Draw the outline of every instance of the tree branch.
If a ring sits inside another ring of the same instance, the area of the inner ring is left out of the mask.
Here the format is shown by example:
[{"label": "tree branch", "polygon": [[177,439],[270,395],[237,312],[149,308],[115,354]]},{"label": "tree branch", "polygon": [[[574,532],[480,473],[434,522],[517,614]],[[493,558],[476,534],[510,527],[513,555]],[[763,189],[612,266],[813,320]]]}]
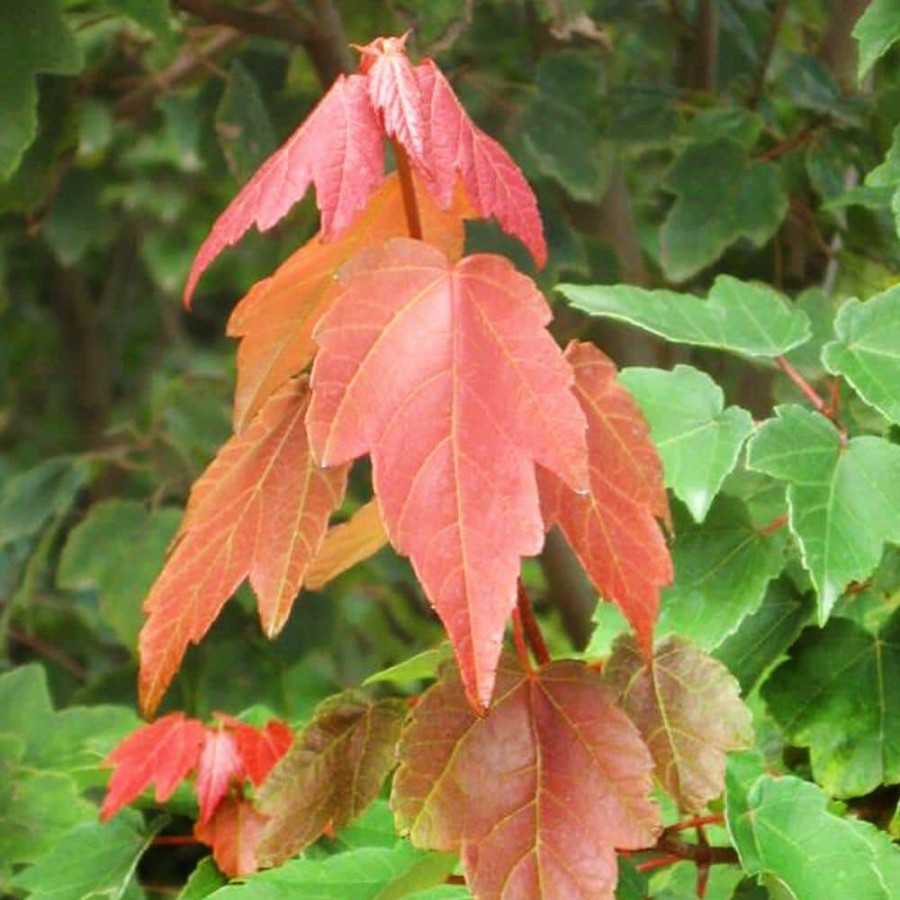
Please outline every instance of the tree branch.
[{"label": "tree branch", "polygon": [[174,6],[211,24],[224,25],[244,33],[303,45],[317,38],[316,32],[312,24],[295,17],[278,16],[265,12],[226,5],[213,0],[171,0]]}]

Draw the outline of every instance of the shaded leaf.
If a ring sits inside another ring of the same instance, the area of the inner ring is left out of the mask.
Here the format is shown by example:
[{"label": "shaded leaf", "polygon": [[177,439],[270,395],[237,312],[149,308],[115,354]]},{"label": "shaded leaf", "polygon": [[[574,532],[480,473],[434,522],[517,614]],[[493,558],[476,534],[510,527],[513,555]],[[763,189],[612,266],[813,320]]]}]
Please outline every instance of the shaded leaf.
[{"label": "shaded leaf", "polygon": [[838,340],[824,346],[822,359],[829,371],[846,378],[863,399],[895,423],[900,423],[900,288],[894,288],[862,303],[852,298],[842,306],[834,322],[834,327]]},{"label": "shaded leaf", "polygon": [[202,826],[207,824],[228,792],[233,782],[243,780],[244,774],[242,761],[235,737],[230,731],[224,728],[205,730],[203,743],[197,766],[196,789],[200,813],[199,824]]},{"label": "shaded leaf", "polygon": [[660,461],[650,440],[645,420],[631,396],[616,381],[616,367],[603,353],[590,344],[572,342],[565,352],[575,374],[575,392],[587,419],[591,493],[581,496],[552,474],[541,471],[539,481],[543,514],[548,525],[557,523],[600,595],[621,607],[639,637],[640,646],[650,653],[661,587],[672,580],[672,563],[656,518],[668,521],[669,513]]},{"label": "shaded leaf", "polygon": [[318,707],[311,723],[297,736],[291,749],[272,771],[259,792],[258,807],[269,819],[258,849],[259,860],[266,865],[279,865],[316,840],[328,826],[337,830],[352,821],[377,797],[383,781],[394,766],[394,750],[406,712],[405,704],[398,700],[383,700],[373,704],[346,694],[327,699]]},{"label": "shaded leaf", "polygon": [[856,437],[843,446],[837,431],[825,417],[797,406],[781,406],[776,409],[777,417],[763,424],[748,444],[748,466],[787,482],[791,529],[799,541],[804,565],[817,589],[819,622],[824,622],[844,588],[852,581],[868,578],[880,560],[885,542],[900,543],[900,447],[871,436]]},{"label": "shaded leaf", "polygon": [[165,716],[150,724],[143,726],[121,742],[109,756],[106,762],[114,768],[100,814],[102,820],[107,820],[137,797],[150,785],[155,785],[155,797],[158,803],[166,802],[178,785],[198,764],[206,733],[204,726],[198,720],[186,719],[183,713],[176,712]]},{"label": "shaded leaf", "polygon": [[775,232],[787,212],[787,195],[783,189],[779,165],[750,159],[746,148],[730,139],[690,143],[673,164],[666,177],[666,187],[679,197],[668,214],[660,232],[661,262],[666,275],[673,281],[683,281],[717,260],[727,248],[742,237],[761,247]]},{"label": "shaded leaf", "polygon": [[7,179],[15,170],[24,152],[34,139],[37,129],[37,93],[36,80],[39,73],[71,75],[81,70],[83,62],[81,51],[74,35],[64,17],[59,0],[30,0],[26,3],[5,4],[3,15],[3,27],[0,31],[0,106],[4,111],[4,123],[0,135],[0,181]]},{"label": "shaded leaf", "polygon": [[[235,431],[243,430],[268,397],[288,379],[301,373],[314,356],[316,350],[312,330],[341,289],[335,278],[336,271],[364,247],[407,234],[407,228],[400,185],[396,175],[390,175],[353,222],[354,227],[332,242],[325,243],[322,232],[296,252],[269,277],[258,282],[236,306],[228,322],[228,335],[242,339],[238,353],[238,370],[234,412]],[[443,250],[454,261],[462,255],[464,236],[463,219],[471,212],[458,194],[447,212],[439,210],[420,184],[417,196],[424,239]]]},{"label": "shaded leaf", "polygon": [[726,275],[718,275],[706,301],[692,295],[663,290],[651,290],[625,285],[603,285],[583,286],[563,284],[556,288],[575,307],[591,315],[625,321],[674,342],[715,348],[750,356],[775,357],[805,342],[811,334],[810,324],[804,313],[788,306],[783,296],[768,286],[743,282]]},{"label": "shaded leaf", "polygon": [[223,153],[233,174],[243,181],[250,177],[276,147],[276,140],[270,117],[256,80],[242,63],[236,58],[231,65],[226,86],[216,110],[215,127]]},{"label": "shaded leaf", "polygon": [[106,823],[90,822],[76,827],[61,837],[49,853],[14,878],[13,886],[28,892],[32,900],[80,900],[84,898],[101,896],[110,900],[119,900],[133,882],[136,866],[157,829],[146,830],[140,813],[128,810],[114,820]]},{"label": "shaded leaf", "polygon": [[304,422],[309,395],[304,381],[290,382],[270,398],[250,427],[227,442],[193,488],[181,530],[179,542],[144,603],[148,617],[140,636],[141,673],[139,682],[142,707],[149,713],[156,708],[189,643],[198,643],[218,615],[223,605],[246,577],[257,595],[261,622],[268,636],[276,635],[284,625],[307,568],[322,541],[331,512],[341,503],[346,483],[346,467],[323,471],[314,463],[308,447]]},{"label": "shaded leaf", "polygon": [[409,558],[452,640],[473,704],[488,705],[506,620],[514,604],[521,557],[538,553],[544,540],[534,472],[535,461],[556,472],[577,490],[587,482],[583,414],[571,392],[572,372],[544,326],[550,318],[549,308],[530,280],[516,272],[504,258],[482,255],[468,257],[453,266],[440,251],[421,242],[396,239],[359,255],[342,273],[343,291],[317,326],[314,337],[320,345],[311,380],[313,395],[307,420],[311,444],[322,465],[332,466],[370,452],[374,487],[392,544]]},{"label": "shaded leaf", "polygon": [[742,692],[747,696],[765,673],[795,641],[812,617],[813,609],[811,598],[805,597],[796,591],[787,580],[781,579],[770,584],[766,597],[758,610],[743,620],[738,630],[716,647],[712,654],[725,664],[741,685]]},{"label": "shaded leaf", "polygon": [[785,566],[782,535],[768,534],[755,529],[744,505],[734,497],[722,496],[715,501],[705,522],[701,524],[676,519],[676,539],[672,549],[675,572],[674,583],[665,591],[658,626],[659,633],[676,632],[689,638],[707,650],[717,646],[738,628],[743,620],[758,609],[763,600],[769,583]]},{"label": "shaded leaf", "polygon": [[791,776],[776,778],[764,774],[747,785],[740,783],[736,773],[729,772],[726,812],[729,832],[746,871],[751,874],[770,876],[791,891],[791,897],[842,900],[851,897],[891,900],[900,893],[900,853],[885,834],[868,823],[837,817],[826,810],[827,795],[816,786]]},{"label": "shaded leaf", "polygon": [[789,659],[776,669],[765,682],[761,691],[769,709],[792,744],[809,747],[814,778],[831,794],[841,796],[862,796],[882,785],[900,783],[900,692],[895,675],[900,671],[900,612],[895,612],[876,636],[848,619],[834,618],[822,629],[808,629],[791,649]]},{"label": "shaded leaf", "polygon": [[725,478],[735,467],[742,447],[753,428],[752,418],[746,410],[735,406],[725,408],[723,390],[706,374],[689,366],[679,365],[671,371],[648,368],[627,368],[620,373],[619,380],[634,397],[647,419],[653,441],[663,461],[666,485],[685,503],[696,521],[703,521]]},{"label": "shaded leaf", "polygon": [[81,797],[74,779],[65,773],[31,768],[20,763],[22,744],[12,735],[0,735],[0,863],[7,865],[31,864],[52,851],[63,837],[74,827],[96,819],[96,807]]},{"label": "shaded leaf", "polygon": [[506,658],[498,670],[496,699],[487,716],[481,719],[470,706],[455,668],[447,667],[441,680],[422,696],[400,741],[401,764],[394,778],[392,801],[398,827],[418,846],[450,851],[460,849],[469,887],[480,900],[502,897],[613,898],[617,875],[615,848],[630,849],[652,845],[659,827],[658,812],[649,799],[651,760],[634,726],[616,706],[599,676],[582,664],[570,661],[556,662],[536,673],[524,673]]},{"label": "shaded leaf", "polygon": [[87,516],[69,533],[56,575],[59,586],[69,590],[94,590],[98,592],[103,619],[123,644],[130,648],[134,646],[143,621],[141,605],[161,567],[160,561],[178,528],[182,512],[174,508],[148,510],[143,503],[125,500],[110,500],[92,506]]},{"label": "shaded leaf", "polygon": [[383,149],[379,123],[368,99],[366,78],[358,75],[341,75],[302,124],[262,166],[218,218],[197,253],[184,292],[185,302],[189,300],[202,273],[224,248],[234,244],[254,225],[262,232],[273,227],[306,192],[311,184],[315,187],[317,204],[322,216],[322,230],[327,239],[339,235],[350,223],[383,179]]},{"label": "shaded leaf", "polygon": [[900,12],[894,0],[872,0],[853,27],[852,35],[859,43],[858,74],[860,81],[877,61],[900,37]]},{"label": "shaded leaf", "polygon": [[76,457],[56,457],[45,461],[26,471],[4,480],[0,494],[0,547],[11,542],[36,535],[48,521],[65,513],[70,509],[80,491],[90,481],[91,471],[89,464]]},{"label": "shaded leaf", "polygon": [[528,149],[535,158],[541,173],[556,179],[574,199],[588,202],[599,201],[607,190],[613,159],[610,144],[602,142],[595,114],[602,102],[599,90],[603,77],[601,68],[585,55],[570,52],[542,54],[536,74],[537,93],[523,111],[521,129]]},{"label": "shaded leaf", "polygon": [[211,848],[214,860],[221,871],[232,878],[250,875],[259,868],[256,850],[266,822],[266,817],[257,812],[249,802],[235,797],[229,797],[219,804],[209,822],[197,822],[194,828],[194,837]]},{"label": "shaded leaf", "polygon": [[750,712],[740,699],[738,685],[723,665],[681,636],[666,637],[657,647],[651,666],[642,658],[630,636],[623,636],[616,641],[613,653],[604,668],[604,677],[617,693],[621,705],[638,727],[653,756],[657,777],[682,809],[693,812],[701,809],[722,793],[725,787],[725,752],[744,748],[752,740],[752,721]]},{"label": "shaded leaf", "polygon": [[310,565],[305,582],[309,590],[318,590],[331,580],[378,551],[389,541],[377,503],[373,500],[359,508],[348,521],[330,528],[319,551]]}]

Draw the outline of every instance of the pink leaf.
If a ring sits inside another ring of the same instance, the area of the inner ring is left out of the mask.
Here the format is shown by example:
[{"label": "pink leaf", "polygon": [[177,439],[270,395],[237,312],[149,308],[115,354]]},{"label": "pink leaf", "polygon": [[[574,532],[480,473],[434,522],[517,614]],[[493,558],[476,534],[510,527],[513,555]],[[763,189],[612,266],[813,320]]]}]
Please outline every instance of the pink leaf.
[{"label": "pink leaf", "polygon": [[242,780],[244,776],[243,766],[234,736],[226,729],[207,729],[198,766],[196,785],[200,814],[200,825],[206,824],[215,812],[219,804],[226,795],[232,782]]},{"label": "pink leaf", "polygon": [[[546,264],[547,252],[541,220],[534,194],[519,169],[504,148],[475,125],[460,104],[450,85],[432,61],[426,60],[415,69],[421,91],[424,114],[428,128],[428,167],[419,166],[441,205],[447,206],[452,195],[457,174],[462,177],[469,202],[482,217],[495,217],[503,230],[521,240],[529,250],[539,268]],[[411,153],[414,163],[417,157]]]},{"label": "pink leaf", "polygon": [[471,256],[453,266],[440,251],[421,242],[397,239],[359,255],[343,272],[344,288],[313,333],[320,347],[311,379],[313,394],[307,421],[312,450],[325,465],[336,465],[369,451],[373,464],[373,482],[387,530],[397,550],[409,556],[427,594],[448,629],[471,701],[483,707],[489,702],[505,624],[514,602],[521,557],[539,553],[544,538],[535,480],[535,461],[554,471],[574,489],[587,488],[585,419],[571,391],[572,373],[545,327],[551,312],[532,282],[499,256]]},{"label": "pink leaf", "polygon": [[367,78],[359,75],[339,77],[313,111],[282,147],[267,160],[219,217],[197,254],[187,281],[184,298],[187,305],[202,273],[225,247],[235,244],[252,225],[263,231],[273,227],[304,195],[311,184],[315,185],[317,205],[322,215],[322,232],[327,240],[345,229],[383,179],[383,146],[380,126],[369,99]]}]

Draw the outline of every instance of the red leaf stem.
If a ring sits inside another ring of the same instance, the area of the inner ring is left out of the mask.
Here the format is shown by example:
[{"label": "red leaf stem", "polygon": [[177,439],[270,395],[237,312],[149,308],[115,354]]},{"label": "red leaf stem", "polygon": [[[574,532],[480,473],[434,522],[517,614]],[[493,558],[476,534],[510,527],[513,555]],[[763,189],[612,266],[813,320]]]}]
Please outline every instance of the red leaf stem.
[{"label": "red leaf stem", "polygon": [[402,146],[395,140],[391,140],[391,144],[394,151],[406,219],[408,227],[409,236],[417,240],[423,240],[423,232],[412,171],[408,155]]},{"label": "red leaf stem", "polygon": [[538,622],[535,616],[524,584],[520,577],[517,588],[517,606],[514,614],[521,622],[525,637],[537,663],[541,666],[548,665],[551,661],[551,656],[549,652]]},{"label": "red leaf stem", "polygon": [[795,385],[816,410],[824,415],[828,416],[828,410],[827,405],[818,393],[795,367],[783,356],[778,356],[776,359],[777,364],[787,376]]},{"label": "red leaf stem", "polygon": [[513,640],[518,660],[523,669],[530,673],[534,671],[531,662],[525,637],[521,614],[517,606],[512,613],[512,628]]}]

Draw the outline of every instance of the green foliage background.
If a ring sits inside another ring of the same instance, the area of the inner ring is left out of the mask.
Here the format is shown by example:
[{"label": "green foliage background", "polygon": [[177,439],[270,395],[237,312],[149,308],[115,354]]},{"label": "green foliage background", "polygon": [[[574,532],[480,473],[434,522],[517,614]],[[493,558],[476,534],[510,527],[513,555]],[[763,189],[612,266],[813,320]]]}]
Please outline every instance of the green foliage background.
[{"label": "green foliage background", "polygon": [[[188,316],[178,300],[190,261],[216,214],[353,58],[346,46],[412,28],[411,54],[435,56],[477,122],[507,146],[536,188],[549,237],[550,265],[535,277],[556,299],[556,335],[592,339],[626,368],[621,378],[646,411],[674,499],[676,582],[666,595],[659,630],[689,636],[732,669],[754,712],[758,747],[731,760],[724,803],[729,829],[712,837],[737,848],[741,864],[713,867],[707,898],[900,897],[900,814],[900,287],[900,10],[889,0],[437,0],[234,2],[226,0],[0,0],[0,765],[0,894],[72,900],[96,892],[137,899],[161,889],[195,899],[217,891],[263,896],[456,898],[468,895],[460,885],[435,886],[422,853],[397,838],[381,801],[350,834],[244,886],[229,886],[194,850],[146,849],[159,828],[179,831],[193,811],[188,795],[143,815],[130,811],[103,828],[95,821],[105,753],[135,725],[136,642],[141,601],[161,565],[191,484],[229,433],[235,347],[222,336],[233,301],[315,230],[316,211],[309,197],[269,236],[250,235],[211,269]],[[252,596],[241,591],[201,646],[191,651],[167,703],[199,717],[263,706],[299,725],[324,698],[436,645],[441,636],[405,563],[386,551],[318,594],[303,594],[283,635],[270,645],[255,624]],[[613,607],[599,606],[555,537],[525,575],[555,650],[604,658],[622,625]],[[620,897],[693,897],[696,868],[684,862],[646,877],[624,862]],[[775,361],[781,355],[839,411],[840,432],[810,405]],[[486,223],[470,229],[469,247],[508,253],[528,272],[524,250]],[[376,682],[401,692],[417,691],[439,652]],[[367,475],[361,470],[347,511],[362,498]]]}]

